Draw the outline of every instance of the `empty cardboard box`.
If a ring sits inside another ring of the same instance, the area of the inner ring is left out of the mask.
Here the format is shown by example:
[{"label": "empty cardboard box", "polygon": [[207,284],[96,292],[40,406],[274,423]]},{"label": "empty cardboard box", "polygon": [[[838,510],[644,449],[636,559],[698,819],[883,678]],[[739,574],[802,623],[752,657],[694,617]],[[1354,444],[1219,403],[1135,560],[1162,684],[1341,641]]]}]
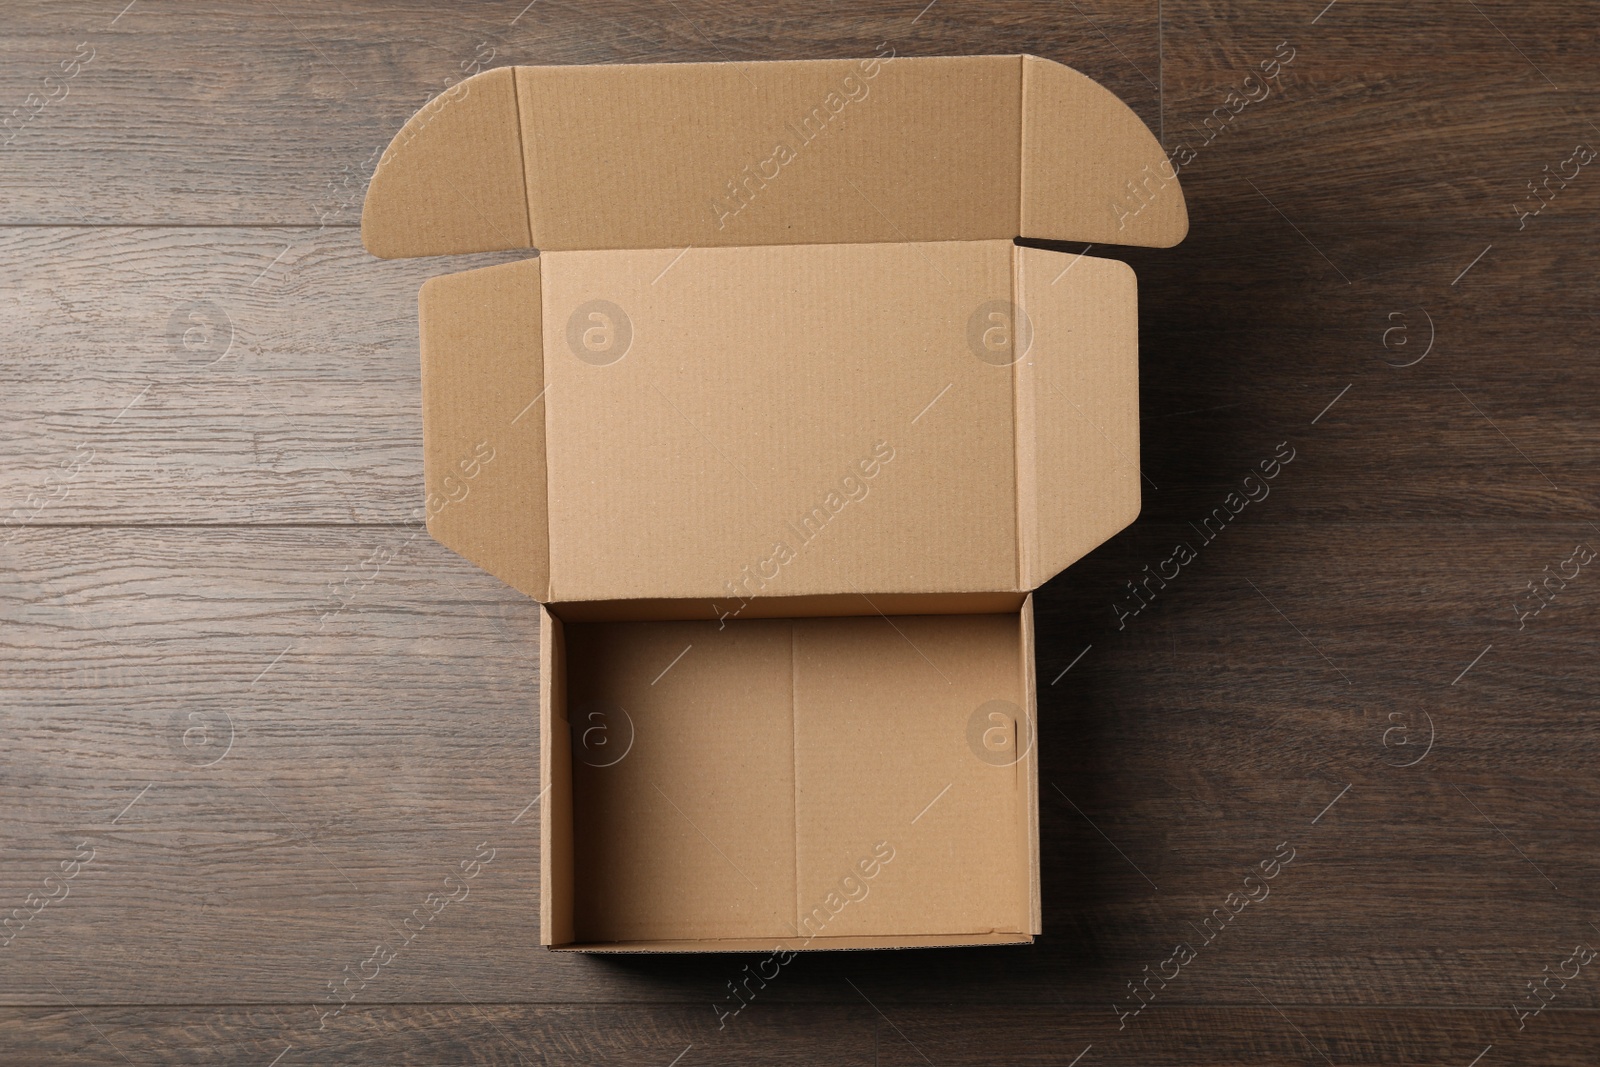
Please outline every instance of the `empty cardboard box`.
[{"label": "empty cardboard box", "polygon": [[1140,504],[1135,277],[1123,263],[1020,246],[1017,237],[1168,247],[1186,232],[1185,202],[1161,147],[1131,111],[1084,75],[1033,56],[902,59],[883,47],[871,60],[496,69],[462,82],[419,111],[388,147],[369,186],[361,226],[367,249],[384,258],[538,248],[539,257],[431,279],[419,296],[428,528],[435,538],[541,603],[541,942],[554,948],[617,951],[801,950],[1029,942],[1040,928],[1032,590],[1132,521]]}]

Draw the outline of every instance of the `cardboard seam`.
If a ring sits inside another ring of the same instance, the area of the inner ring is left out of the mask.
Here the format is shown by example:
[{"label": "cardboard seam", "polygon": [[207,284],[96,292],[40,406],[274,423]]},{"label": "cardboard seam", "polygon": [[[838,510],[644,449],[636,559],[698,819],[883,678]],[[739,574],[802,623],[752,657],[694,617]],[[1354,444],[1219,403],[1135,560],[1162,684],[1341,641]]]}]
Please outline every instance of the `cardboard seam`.
[{"label": "cardboard seam", "polygon": [[[1031,382],[1026,376],[1026,363],[1038,341],[1035,329],[1027,330],[1029,349],[1012,363],[1013,488],[1016,516],[1016,591],[1021,592],[1031,591],[1036,551],[1037,509],[1036,504],[1037,484],[1033,467],[1035,460],[1033,444],[1034,424],[1029,386]],[[1015,327],[1028,315],[1025,298],[1022,248],[1011,245],[1011,277],[1012,305],[1017,311],[1012,333],[1013,345],[1018,342],[1021,331]]]},{"label": "cardboard seam", "polygon": [[[1014,498],[1016,502],[1016,532],[1017,554],[1016,588],[1020,591],[1030,589],[1029,539],[1025,531],[1031,526],[1032,516],[1023,495],[1024,427],[1021,416],[1022,396],[1022,363],[1026,353],[1012,363]],[[1018,174],[1016,203],[1015,234],[1023,234],[1027,157],[1027,79],[1028,67],[1025,54],[1017,57],[1018,69]],[[1011,250],[1011,271],[1012,305],[1025,313],[1023,293],[1019,280],[1020,256],[1017,245],[1013,242]],[[1017,339],[1017,329],[1014,321],[1012,334],[1013,344]]]},{"label": "cardboard seam", "polygon": [[[511,66],[516,136],[518,140],[518,152],[528,237],[528,248],[536,247],[533,235],[533,208],[531,194],[531,186],[528,180],[527,145],[524,135],[520,111],[520,91],[519,66]],[[541,309],[541,332],[542,330],[542,307]]]},{"label": "cardboard seam", "polygon": [[543,534],[545,553],[545,599],[546,603],[555,601],[555,556],[552,542],[551,499],[550,495],[552,454],[550,446],[550,407],[548,397],[551,384],[549,362],[546,358],[545,321],[549,302],[545,268],[548,262],[544,254],[540,252],[539,289],[539,327],[537,335],[542,396],[541,427],[542,445],[544,453],[544,484],[542,488],[545,505],[545,518]]},{"label": "cardboard seam", "polygon": [[1025,838],[1024,847],[1027,858],[1027,909],[1019,926],[1032,937],[1042,933],[1038,782],[1039,753],[1041,745],[1035,655],[1037,631],[1034,613],[1033,594],[1026,597],[1020,613],[1023,660],[1021,664],[1025,714],[1029,716],[1029,753],[1023,761],[1021,790],[1024,809]]},{"label": "cardboard seam", "polygon": [[1025,197],[1025,180],[1027,161],[1027,77],[1028,67],[1026,54],[1022,54],[1017,57],[1019,67],[1018,146],[1018,165],[1016,235],[1022,235],[1026,232],[1023,226]]},{"label": "cardboard seam", "polygon": [[[1023,494],[1023,431],[1021,415],[1021,358],[1013,360],[1011,367],[1013,455],[1013,491],[1015,518],[1016,563],[1015,582],[1017,590],[1026,588],[1026,568],[1025,505]],[[1013,309],[1021,309],[1021,292],[1018,283],[1018,255],[1014,244],[1010,250],[1010,273],[1011,301]],[[1017,343],[1016,320],[1012,330],[1012,345]],[[1014,314],[1014,318],[1020,321],[1020,314]]]}]

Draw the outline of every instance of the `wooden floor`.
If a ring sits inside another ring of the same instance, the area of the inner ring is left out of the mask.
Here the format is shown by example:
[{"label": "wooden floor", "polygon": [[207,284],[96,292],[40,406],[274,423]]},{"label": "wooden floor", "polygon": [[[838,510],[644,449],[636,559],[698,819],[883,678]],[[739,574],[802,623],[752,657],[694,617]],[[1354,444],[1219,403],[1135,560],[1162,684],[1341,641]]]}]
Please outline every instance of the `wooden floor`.
[{"label": "wooden floor", "polygon": [[[1069,0],[887,5],[521,0],[444,10],[404,1],[343,14],[299,0],[17,2],[0,19],[0,184],[0,741],[0,910],[47,903],[0,947],[0,1063],[15,1064],[593,1063],[1587,1065],[1600,1062],[1600,567],[1581,565],[1600,545],[1599,170],[1572,170],[1576,146],[1600,147],[1600,12],[1578,0]],[[742,958],[592,958],[537,947],[536,608],[423,533],[415,290],[441,262],[377,262],[359,246],[360,197],[377,152],[418,105],[470,65],[860,56],[886,40],[902,55],[1031,52],[1075,66],[1125,98],[1174,151],[1187,144],[1191,237],[1174,251],[1127,253],[1141,283],[1144,517],[1039,594],[1045,936],[1035,947],[804,956],[721,1030],[716,1018]],[[460,898],[372,978],[371,951],[466,858],[493,855]],[[1259,500],[1208,542],[1195,527],[1285,442],[1295,456]],[[1295,858],[1209,942],[1200,925],[1264,858]],[[1125,587],[1181,542],[1199,555],[1142,608]],[[1265,100],[1227,102],[1273,56],[1293,55]],[[330,1015],[335,984],[356,1000]]]}]

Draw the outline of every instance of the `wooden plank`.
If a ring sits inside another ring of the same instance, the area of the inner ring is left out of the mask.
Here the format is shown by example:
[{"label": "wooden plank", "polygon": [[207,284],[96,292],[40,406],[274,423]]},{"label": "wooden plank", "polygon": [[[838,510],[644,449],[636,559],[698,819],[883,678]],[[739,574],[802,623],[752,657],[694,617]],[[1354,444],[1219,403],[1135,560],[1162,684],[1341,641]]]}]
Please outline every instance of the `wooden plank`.
[{"label": "wooden plank", "polygon": [[752,1008],[719,1029],[711,1012],[697,1007],[511,1005],[493,1002],[476,979],[451,978],[454,1005],[354,1006],[319,1030],[316,1014],[300,1003],[238,1007],[0,1009],[0,1028],[19,1063],[88,1065],[125,1063],[204,1064],[231,1062],[290,1065],[368,1063],[431,1065],[453,1063],[558,1064],[639,1063],[811,1065],[820,1062],[861,1067],[874,1063],[877,1016],[859,1000],[850,1008],[816,1006],[800,1009],[774,1005]]},{"label": "wooden plank", "polygon": [[1119,1032],[1113,1012],[1100,1006],[986,1007],[979,1026],[946,1008],[912,1006],[877,1014],[859,996],[854,1008],[755,1006],[720,1032],[686,1008],[510,1005],[479,1001],[446,1006],[400,1005],[352,1009],[342,1028],[306,1033],[295,1025],[297,1006],[17,1008],[0,1010],[0,1022],[20,1063],[85,1065],[155,1062],[176,1064],[230,1062],[301,1064],[376,1062],[401,1064],[634,1062],[667,1064],[677,1052],[689,1063],[993,1064],[1004,1049],[1005,1062],[1057,1066],[1070,1063],[1153,1066],[1230,1067],[1261,1063],[1355,1063],[1412,1067],[1465,1067],[1473,1062],[1534,1062],[1555,1067],[1588,1067],[1600,1028],[1600,1014],[1551,1007],[1518,1031],[1510,1010],[1482,1007],[1443,1010],[1409,1007],[1314,1008],[1281,1001],[1268,986],[1240,981],[1232,1002],[1211,1007],[1154,1004]]},{"label": "wooden plank", "polygon": [[67,12],[42,1],[13,6],[0,49],[0,99],[24,112],[12,145],[0,150],[1,223],[353,224],[359,218],[360,194],[382,147],[421,104],[469,71],[504,65],[864,57],[886,41],[901,55],[1032,53],[1068,62],[1118,92],[1153,126],[1158,122],[1156,3],[1085,1],[1065,11],[1042,0],[1017,0],[999,7],[911,2],[873,8],[837,6],[821,18],[773,1],[733,6],[692,1],[666,7],[637,0],[613,0],[600,9],[554,0],[504,0],[457,11],[412,0],[379,8],[332,10],[306,2],[261,6],[231,3],[178,11],[146,2],[117,17],[122,3]]},{"label": "wooden plank", "polygon": [[1268,985],[1241,975],[1229,986],[1229,1005],[1205,1008],[1153,1005],[1119,1031],[1111,1010],[999,1008],[980,1026],[962,1025],[958,1019],[923,1007],[894,1012],[880,1027],[880,1065],[993,1064],[995,1047],[1007,1049],[1007,1063],[1064,1065],[1081,1055],[1081,1063],[1151,1067],[1237,1067],[1259,1063],[1404,1065],[1408,1067],[1466,1067],[1497,1062],[1527,1062],[1570,1067],[1591,1064],[1600,1024],[1595,1013],[1548,1010],[1519,1033],[1508,1010],[1477,1007],[1442,1010],[1406,1006],[1321,1009],[1286,1004]]}]

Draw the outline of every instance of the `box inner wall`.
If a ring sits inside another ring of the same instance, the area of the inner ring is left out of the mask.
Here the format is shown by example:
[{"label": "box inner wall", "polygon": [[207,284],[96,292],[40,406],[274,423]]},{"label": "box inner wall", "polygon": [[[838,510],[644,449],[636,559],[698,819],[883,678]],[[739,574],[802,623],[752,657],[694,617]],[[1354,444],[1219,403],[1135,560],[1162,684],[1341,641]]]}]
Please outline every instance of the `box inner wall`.
[{"label": "box inner wall", "polygon": [[572,727],[573,937],[580,943],[620,942],[984,934],[1027,930],[1029,863],[1019,826],[1028,805],[1021,767],[983,758],[974,746],[972,724],[989,702],[1023,705],[1021,618],[1016,614],[641,622],[566,623],[567,718]]}]

